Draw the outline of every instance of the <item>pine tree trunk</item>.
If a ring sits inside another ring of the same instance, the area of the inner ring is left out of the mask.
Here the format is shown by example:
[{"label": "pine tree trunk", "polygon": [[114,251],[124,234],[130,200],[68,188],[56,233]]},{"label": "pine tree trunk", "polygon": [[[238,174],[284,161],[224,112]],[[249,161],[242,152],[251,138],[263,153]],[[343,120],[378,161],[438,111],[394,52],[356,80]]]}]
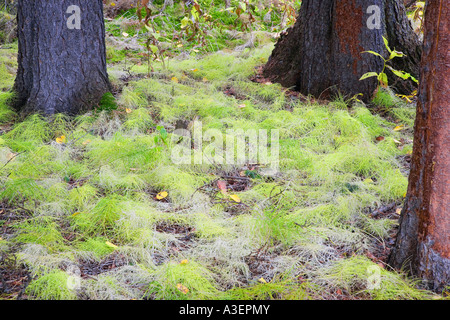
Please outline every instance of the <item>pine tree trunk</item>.
[{"label": "pine tree trunk", "polygon": [[407,195],[400,219],[400,227],[395,246],[390,256],[389,264],[396,268],[405,268],[415,275],[427,280],[432,289],[440,291],[450,284],[450,128],[450,108],[449,104],[450,90],[450,1],[446,0],[428,1],[426,9],[424,43],[424,51],[422,59],[420,81],[419,96],[415,126],[414,141],[408,190]]},{"label": "pine tree trunk", "polygon": [[[325,0],[321,1],[305,0],[302,4],[296,24],[281,36],[263,72],[266,77],[287,87],[294,87],[303,94],[327,98],[339,92],[347,96],[352,96],[362,92],[364,101],[369,100],[377,86],[377,78],[370,78],[360,81],[360,76],[369,71],[380,72],[383,66],[381,58],[362,52],[370,50],[387,55],[382,37],[386,36],[399,52],[404,50],[408,53],[417,51],[419,55],[415,54],[404,59],[413,61],[407,64],[410,68],[405,70],[418,77],[418,69],[414,70],[414,64],[419,63],[420,51],[419,41],[408,22],[402,3],[392,0]],[[369,10],[369,6],[378,6],[380,22],[379,27],[369,28],[367,23],[373,16],[373,12]],[[402,90],[409,94],[413,86],[402,83]],[[387,19],[396,19],[391,22]]]},{"label": "pine tree trunk", "polygon": [[[101,0],[38,0],[34,1],[18,0],[18,15],[17,13],[19,46],[18,61],[19,65],[14,88],[16,95],[15,108],[24,113],[35,112],[41,112],[45,114],[63,113],[74,114],[91,107],[101,99],[102,95],[109,90],[109,84],[106,67],[105,33],[103,15],[103,5]],[[67,11],[71,5],[79,6],[80,10],[79,30],[76,25],[77,19],[71,19],[77,11]]]},{"label": "pine tree trunk", "polygon": [[[402,58],[394,58],[390,64],[391,66],[398,70],[400,70],[412,74],[417,80],[420,74],[419,68],[421,59],[422,49],[422,45],[418,37],[414,32],[410,22],[407,17],[405,8],[401,1],[396,1],[388,0],[387,3],[385,12],[386,16],[385,20],[386,24],[386,37],[389,42],[389,46],[393,49],[403,52],[406,56]],[[400,78],[395,76],[391,71],[387,70],[388,77],[390,81],[390,85],[399,93],[408,94],[417,89],[417,84],[410,79],[405,81]]]}]

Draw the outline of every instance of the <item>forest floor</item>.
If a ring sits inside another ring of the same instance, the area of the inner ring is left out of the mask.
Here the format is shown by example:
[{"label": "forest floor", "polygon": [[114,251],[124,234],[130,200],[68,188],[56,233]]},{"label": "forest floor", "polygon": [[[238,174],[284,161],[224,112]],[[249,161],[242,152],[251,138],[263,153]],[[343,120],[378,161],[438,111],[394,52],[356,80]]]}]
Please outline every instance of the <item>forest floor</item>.
[{"label": "forest floor", "polygon": [[[107,20],[108,72],[115,91],[91,111],[71,119],[61,114],[48,119],[36,114],[21,120],[7,105],[17,66],[17,42],[1,46],[0,66],[0,299],[401,299],[434,299],[442,297],[420,288],[420,282],[388,268],[386,259],[394,242],[398,219],[407,185],[415,108],[414,103],[407,103],[387,90],[380,91],[371,104],[340,98],[330,101],[316,101],[264,80],[259,72],[271,53],[276,33],[271,31],[229,32],[222,35],[221,45],[208,50],[175,46],[165,64],[153,60],[149,73],[145,47],[139,47],[138,34],[129,29],[136,20],[122,17]],[[203,132],[213,128],[235,139],[228,129],[256,129],[279,130],[279,171],[264,176],[262,164],[227,165],[216,162],[177,165],[170,156],[178,141],[173,132],[180,127],[191,130],[194,120],[202,122]],[[159,39],[158,46],[166,45]]]}]

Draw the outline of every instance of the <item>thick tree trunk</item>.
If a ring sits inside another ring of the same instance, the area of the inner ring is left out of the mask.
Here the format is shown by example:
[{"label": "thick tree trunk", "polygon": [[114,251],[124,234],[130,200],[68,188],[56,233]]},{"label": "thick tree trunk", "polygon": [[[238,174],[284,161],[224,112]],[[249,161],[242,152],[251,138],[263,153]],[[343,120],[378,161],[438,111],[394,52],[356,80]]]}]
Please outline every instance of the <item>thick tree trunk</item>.
[{"label": "thick tree trunk", "polygon": [[[14,88],[16,95],[15,108],[24,113],[35,112],[41,112],[47,114],[62,113],[75,114],[81,110],[91,107],[100,100],[103,94],[109,90],[109,83],[106,68],[105,36],[102,0],[18,0],[18,15],[17,13],[19,46],[18,61],[19,65]],[[78,17],[76,10],[67,10],[74,5],[81,9]],[[78,29],[77,21],[81,22]]]},{"label": "thick tree trunk", "polygon": [[405,268],[415,275],[427,280],[432,289],[439,291],[450,284],[450,125],[450,64],[450,0],[437,0],[427,2],[425,22],[424,49],[421,68],[419,96],[415,126],[414,142],[407,196],[400,220],[400,227],[395,246],[390,256],[390,265],[396,268]]},{"label": "thick tree trunk", "polygon": [[[380,58],[373,55],[361,52],[370,50],[387,55],[382,36],[386,36],[398,51],[404,50],[408,55],[407,60],[412,59],[411,63],[406,64],[412,67],[405,70],[418,77],[418,69],[414,71],[414,63],[419,63],[420,55],[420,48],[419,41],[407,20],[402,3],[392,0],[326,0],[322,1],[304,0],[296,24],[281,36],[269,60],[264,69],[264,75],[273,81],[278,82],[287,87],[294,87],[304,94],[327,98],[339,92],[343,94],[352,96],[359,93],[363,94],[362,100],[368,101],[377,86],[377,78],[369,78],[362,81],[358,80],[364,73],[372,71],[380,72],[383,64]],[[376,6],[379,10],[379,26],[368,28],[368,21],[374,22],[373,18],[375,11],[369,10],[369,6]],[[409,85],[405,91],[411,92],[413,87]],[[410,51],[419,53],[409,56]]]},{"label": "thick tree trunk", "polygon": [[[417,79],[418,79],[420,73],[419,69],[422,51],[422,45],[418,37],[414,32],[410,22],[407,17],[405,8],[401,1],[396,1],[388,0],[387,3],[385,12],[386,16],[385,21],[386,25],[385,29],[387,38],[389,42],[389,46],[393,49],[403,52],[406,56],[402,58],[394,58],[389,64],[396,69],[410,73]],[[408,94],[417,89],[417,84],[409,79],[405,81],[395,75],[389,70],[387,70],[388,77],[390,81],[390,85],[399,93]]]}]

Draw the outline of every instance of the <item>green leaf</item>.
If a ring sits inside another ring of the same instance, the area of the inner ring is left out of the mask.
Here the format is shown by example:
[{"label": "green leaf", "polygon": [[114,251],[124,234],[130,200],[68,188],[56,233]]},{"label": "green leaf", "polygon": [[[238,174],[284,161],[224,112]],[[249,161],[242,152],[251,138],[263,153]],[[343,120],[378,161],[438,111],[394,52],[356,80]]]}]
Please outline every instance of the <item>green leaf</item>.
[{"label": "green leaf", "polygon": [[410,73],[408,73],[401,71],[395,69],[390,66],[387,66],[395,75],[405,80],[409,79],[410,77],[414,82],[418,83],[418,80],[413,77]]},{"label": "green leaf", "polygon": [[390,60],[396,57],[402,57],[405,55],[402,52],[396,51],[395,50],[391,52],[389,59]]},{"label": "green leaf", "polygon": [[376,77],[374,76],[378,77],[378,73],[374,72],[368,72],[364,74],[359,80],[363,80],[371,77]]},{"label": "green leaf", "polygon": [[194,19],[196,20],[194,21],[198,21],[199,19],[199,13],[195,7],[191,10],[191,14],[193,18]]},{"label": "green leaf", "polygon": [[184,28],[190,23],[190,20],[186,17],[184,17],[181,21],[181,27]]},{"label": "green leaf", "polygon": [[390,53],[393,51],[389,48],[389,44],[387,39],[383,36],[383,39],[385,46],[389,52]]},{"label": "green leaf", "polygon": [[380,57],[385,61],[384,57],[378,53],[373,51],[369,51],[371,50],[367,51],[363,51],[362,53],[369,53]]},{"label": "green leaf", "polygon": [[406,73],[402,71],[397,70],[389,66],[386,67],[391,70],[395,75],[405,80],[407,80],[411,75],[408,73]]},{"label": "green leaf", "polygon": [[160,131],[161,137],[164,139],[162,140],[166,140],[167,136],[168,136],[167,132],[163,127]]},{"label": "green leaf", "polygon": [[387,74],[383,72],[378,75],[378,79],[381,84],[383,87],[387,87],[388,85],[388,81]]},{"label": "green leaf", "polygon": [[154,53],[157,53],[158,49],[158,47],[154,45],[149,45],[150,50]]}]

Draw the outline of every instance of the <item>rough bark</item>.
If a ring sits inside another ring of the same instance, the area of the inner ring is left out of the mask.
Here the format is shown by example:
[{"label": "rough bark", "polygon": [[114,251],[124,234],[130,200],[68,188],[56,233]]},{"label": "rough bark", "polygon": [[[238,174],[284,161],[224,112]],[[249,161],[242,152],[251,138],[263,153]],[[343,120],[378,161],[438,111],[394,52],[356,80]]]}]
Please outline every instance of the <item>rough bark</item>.
[{"label": "rough bark", "polygon": [[399,231],[395,246],[390,256],[389,263],[396,268],[404,268],[413,274],[426,280],[432,289],[439,291],[450,284],[450,128],[450,104],[448,100],[450,93],[450,18],[450,0],[437,0],[427,2],[425,22],[424,51],[421,64],[420,85],[415,126],[414,141],[408,190],[404,207],[401,214]]},{"label": "rough bark", "polygon": [[[15,108],[24,113],[35,112],[41,112],[45,114],[52,114],[61,112],[69,114],[76,114],[81,110],[91,107],[100,100],[103,94],[109,90],[109,84],[106,67],[105,35],[102,4],[102,0],[39,0],[33,1],[19,0],[17,17],[19,45],[18,60],[19,65],[14,88],[16,95]],[[68,8],[74,4],[81,9],[81,29],[68,29],[67,21],[73,13],[67,13]]]},{"label": "rough bark", "polygon": [[[407,17],[404,5],[399,1],[388,0],[385,9],[385,25],[386,38],[388,39],[390,48],[404,53],[406,57],[393,59],[389,64],[396,69],[410,73],[417,79],[418,79],[420,73],[419,69],[422,51],[422,45],[418,37],[414,32],[410,22]],[[405,81],[400,78],[395,76],[391,71],[387,70],[388,77],[390,81],[390,85],[399,93],[408,94],[417,89],[417,84],[410,79]]]},{"label": "rough bark", "polygon": [[[378,57],[362,52],[370,50],[387,55],[382,36],[386,36],[395,48],[408,54],[406,60],[415,59],[406,64],[412,67],[405,70],[418,77],[418,69],[414,70],[414,63],[418,64],[417,55],[409,56],[409,52],[420,52],[419,40],[413,31],[407,19],[402,3],[398,3],[394,0],[326,0],[322,1],[304,0],[302,4],[297,21],[294,26],[281,35],[270,58],[264,69],[264,76],[287,87],[294,87],[304,94],[326,98],[339,92],[343,94],[352,96],[359,93],[363,94],[362,100],[368,101],[377,86],[377,78],[370,78],[362,81],[358,80],[365,73],[371,71],[380,72],[382,68],[382,61]],[[372,15],[371,11],[367,12],[368,7],[375,5],[380,8],[381,20],[380,28],[371,29],[367,27],[367,21]],[[412,86],[398,90],[410,94]]]}]

